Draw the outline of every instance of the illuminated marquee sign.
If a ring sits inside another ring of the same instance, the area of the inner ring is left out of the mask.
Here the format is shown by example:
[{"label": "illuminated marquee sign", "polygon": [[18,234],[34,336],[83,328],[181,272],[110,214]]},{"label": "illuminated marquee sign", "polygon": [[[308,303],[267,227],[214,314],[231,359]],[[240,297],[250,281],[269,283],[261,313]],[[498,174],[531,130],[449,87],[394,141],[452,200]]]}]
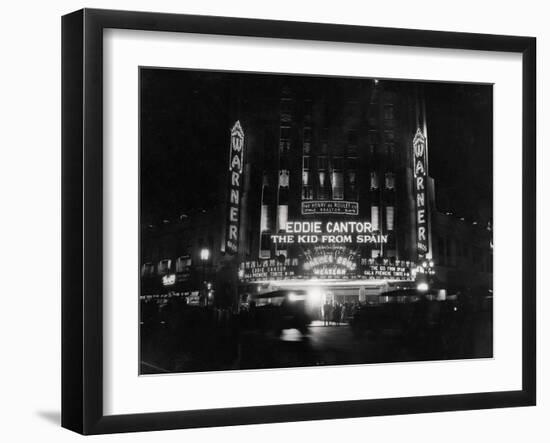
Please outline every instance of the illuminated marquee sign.
[{"label": "illuminated marquee sign", "polygon": [[426,187],[427,181],[427,152],[426,139],[419,127],[413,139],[414,175],[414,186],[416,205],[417,247],[417,252],[419,256],[423,256],[428,253],[429,248],[428,235],[428,224],[427,191]]},{"label": "illuminated marquee sign", "polygon": [[362,276],[368,279],[379,279],[402,280],[412,280],[411,271],[411,267],[392,265],[394,264],[388,264],[382,265],[376,264],[373,264],[362,267]]},{"label": "illuminated marquee sign", "polygon": [[242,262],[239,268],[239,276],[242,281],[256,281],[267,280],[286,279],[295,277],[298,269],[298,259],[287,259],[283,262],[273,259]]},{"label": "illuminated marquee sign", "polygon": [[383,235],[374,230],[370,222],[356,221],[289,221],[286,224],[284,233],[276,234],[270,236],[272,242],[276,244],[292,244],[296,243],[307,244],[384,244],[388,242],[388,235]]},{"label": "illuminated marquee sign", "polygon": [[229,165],[230,176],[229,177],[229,190],[228,213],[227,226],[225,240],[225,252],[232,255],[236,254],[238,249],[240,212],[240,200],[241,184],[244,156],[244,133],[238,120],[231,130],[230,146]]},{"label": "illuminated marquee sign", "polygon": [[336,247],[331,249],[324,246],[320,246],[306,252],[305,260],[287,259],[283,262],[273,259],[250,261],[240,263],[239,278],[241,282],[263,282],[268,281],[318,278],[323,279],[362,280],[377,280],[381,279],[403,281],[410,281],[414,280],[411,269],[416,266],[413,262],[399,260],[392,262],[386,259],[379,263],[376,259],[368,258],[358,258],[355,253],[344,247]]},{"label": "illuminated marquee sign", "polygon": [[310,274],[314,277],[354,277],[357,269],[357,262],[355,254],[345,247],[326,247],[321,246],[313,248],[313,251],[306,251],[306,260],[303,265],[303,271]]},{"label": "illuminated marquee sign", "polygon": [[306,215],[309,214],[333,214],[354,215],[358,215],[359,211],[358,202],[338,201],[304,201],[302,204],[302,214]]}]

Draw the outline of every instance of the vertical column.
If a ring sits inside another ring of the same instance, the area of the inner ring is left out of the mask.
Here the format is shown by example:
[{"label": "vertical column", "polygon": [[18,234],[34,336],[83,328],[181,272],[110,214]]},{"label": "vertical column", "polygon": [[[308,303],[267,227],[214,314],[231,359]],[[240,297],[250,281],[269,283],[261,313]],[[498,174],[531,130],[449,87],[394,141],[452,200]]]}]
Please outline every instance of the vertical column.
[{"label": "vertical column", "polygon": [[261,206],[260,229],[260,243],[259,258],[271,258],[271,246],[270,237],[273,232],[273,225],[272,210],[274,203],[274,192],[270,182],[268,171],[264,171],[262,186]]},{"label": "vertical column", "polygon": [[[277,206],[276,229],[278,233],[285,231],[288,218],[289,195],[290,177],[290,152],[292,144],[291,136],[292,114],[292,109],[293,101],[289,96],[280,98],[280,125],[279,148],[279,164],[277,190]],[[276,255],[287,255],[286,249],[280,249],[277,245]]]}]

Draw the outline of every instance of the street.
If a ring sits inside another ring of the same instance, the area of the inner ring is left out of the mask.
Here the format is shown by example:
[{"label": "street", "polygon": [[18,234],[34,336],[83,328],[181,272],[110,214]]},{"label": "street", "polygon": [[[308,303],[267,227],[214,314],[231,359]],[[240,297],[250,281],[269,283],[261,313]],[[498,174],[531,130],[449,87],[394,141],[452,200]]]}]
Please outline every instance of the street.
[{"label": "street", "polygon": [[194,330],[192,335],[188,331],[160,328],[142,337],[141,374],[179,372],[297,367],[327,365],[354,364],[492,357],[492,323],[486,319],[479,319],[470,323],[471,327],[456,334],[442,327],[408,337],[396,330],[385,330],[378,335],[367,331],[361,334],[354,334],[348,324],[331,325],[325,326],[319,321],[313,321],[306,336],[294,329],[284,329],[280,336],[268,331],[250,330],[241,331],[233,327],[228,327]]}]

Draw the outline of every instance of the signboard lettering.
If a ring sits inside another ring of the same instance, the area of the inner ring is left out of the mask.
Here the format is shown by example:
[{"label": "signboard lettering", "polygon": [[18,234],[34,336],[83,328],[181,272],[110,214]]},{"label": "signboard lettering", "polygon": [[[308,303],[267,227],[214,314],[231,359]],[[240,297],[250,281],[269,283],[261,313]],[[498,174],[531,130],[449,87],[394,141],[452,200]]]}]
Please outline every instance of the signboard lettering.
[{"label": "signboard lettering", "polygon": [[302,201],[302,214],[334,214],[357,215],[359,214],[358,202],[342,201]]},{"label": "signboard lettering", "polygon": [[244,155],[244,133],[238,120],[231,130],[230,144],[229,167],[230,174],[229,193],[227,226],[225,242],[225,252],[232,255],[236,254],[238,249],[240,213],[240,201],[241,179],[243,167]]},{"label": "signboard lettering", "polygon": [[414,175],[414,186],[416,206],[417,246],[417,252],[419,256],[423,256],[427,254],[429,249],[429,245],[427,235],[428,230],[427,211],[427,201],[426,188],[427,170],[426,139],[419,127],[413,139]]}]

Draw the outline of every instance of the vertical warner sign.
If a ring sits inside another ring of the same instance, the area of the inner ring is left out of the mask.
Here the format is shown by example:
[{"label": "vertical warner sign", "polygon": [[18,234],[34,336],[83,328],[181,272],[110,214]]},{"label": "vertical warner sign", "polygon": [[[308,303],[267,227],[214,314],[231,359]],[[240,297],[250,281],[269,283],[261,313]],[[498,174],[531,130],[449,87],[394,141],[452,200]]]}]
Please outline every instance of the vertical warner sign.
[{"label": "vertical warner sign", "polygon": [[244,156],[244,134],[240,122],[236,122],[231,130],[230,143],[229,170],[229,194],[227,224],[225,246],[225,252],[232,255],[236,254],[238,250],[240,214],[240,207],[241,185]]},{"label": "vertical warner sign", "polygon": [[414,186],[416,205],[417,247],[418,256],[423,256],[428,253],[429,247],[428,236],[427,191],[426,187],[427,183],[427,157],[426,138],[419,127],[413,139],[414,173]]}]

